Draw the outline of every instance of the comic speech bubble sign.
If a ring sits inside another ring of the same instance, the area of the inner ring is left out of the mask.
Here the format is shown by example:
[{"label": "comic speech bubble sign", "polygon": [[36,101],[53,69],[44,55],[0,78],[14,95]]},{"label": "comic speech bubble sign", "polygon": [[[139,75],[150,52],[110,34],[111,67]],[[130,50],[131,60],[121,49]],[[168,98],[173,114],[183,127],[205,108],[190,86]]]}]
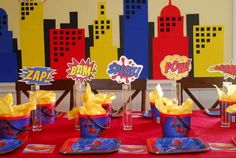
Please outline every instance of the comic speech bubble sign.
[{"label": "comic speech bubble sign", "polygon": [[107,72],[110,77],[110,79],[119,83],[122,83],[129,84],[138,78],[143,68],[143,65],[139,65],[135,63],[133,59],[128,59],[124,56],[121,56],[119,60],[120,61],[113,61],[109,64],[107,68]]},{"label": "comic speech bubble sign", "polygon": [[22,79],[18,81],[25,82],[27,84],[31,84],[44,85],[48,85],[52,84],[50,82],[54,81],[53,75],[56,74],[56,70],[52,69],[48,67],[26,67],[20,70],[22,71],[19,74]]},{"label": "comic speech bubble sign", "polygon": [[223,74],[224,74],[224,79],[226,79],[230,78],[235,79],[236,75],[236,65],[232,64],[215,64],[217,65],[213,65],[208,68],[208,72],[219,72]]},{"label": "comic speech bubble sign", "polygon": [[93,74],[97,72],[97,66],[94,60],[90,62],[90,58],[87,58],[86,61],[83,59],[79,62],[74,58],[72,58],[72,62],[71,63],[67,63],[68,69],[65,71],[68,73],[66,77],[76,81],[80,81],[81,83],[85,81],[89,81],[95,78]]},{"label": "comic speech bubble sign", "polygon": [[192,68],[191,63],[192,60],[189,58],[185,56],[174,55],[172,56],[169,55],[165,57],[160,64],[161,72],[161,73],[169,79],[174,80],[179,80],[185,77],[187,77]]}]

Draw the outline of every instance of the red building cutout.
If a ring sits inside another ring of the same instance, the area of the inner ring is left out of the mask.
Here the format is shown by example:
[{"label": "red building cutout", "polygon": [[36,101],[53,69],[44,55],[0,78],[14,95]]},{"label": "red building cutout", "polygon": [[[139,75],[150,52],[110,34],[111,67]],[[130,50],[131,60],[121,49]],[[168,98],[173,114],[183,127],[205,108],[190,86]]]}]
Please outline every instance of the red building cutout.
[{"label": "red building cutout", "polygon": [[68,69],[67,63],[71,62],[72,57],[79,61],[83,58],[85,58],[85,33],[84,29],[73,28],[69,28],[67,29],[50,29],[49,33],[50,35],[50,64],[51,68],[57,70],[57,74],[53,75],[55,79],[66,79],[67,74],[66,69]]},{"label": "red building cutout", "polygon": [[181,14],[179,9],[176,6],[172,5],[171,0],[169,0],[169,4],[166,6],[161,10],[161,14],[157,19],[157,24],[158,36],[153,38],[152,45],[153,43],[153,79],[166,79],[166,77],[161,74],[160,64],[163,59],[168,55],[172,55],[177,54],[181,56],[186,56],[188,57],[189,46],[188,37],[183,35],[184,29],[183,31],[184,18]]}]

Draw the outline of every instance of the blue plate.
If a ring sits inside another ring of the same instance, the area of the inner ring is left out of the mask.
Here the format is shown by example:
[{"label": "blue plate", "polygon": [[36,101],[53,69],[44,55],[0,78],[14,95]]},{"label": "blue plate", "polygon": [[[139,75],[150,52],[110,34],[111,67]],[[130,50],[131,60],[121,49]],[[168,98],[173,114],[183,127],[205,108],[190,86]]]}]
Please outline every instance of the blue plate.
[{"label": "blue plate", "polygon": [[0,139],[0,154],[5,154],[13,151],[19,147],[23,144],[23,141],[15,139]]},{"label": "blue plate", "polygon": [[60,150],[60,153],[65,154],[86,154],[103,153],[109,153],[118,151],[120,144],[120,143],[117,139],[109,138],[72,138],[67,140],[66,140]]},{"label": "blue plate", "polygon": [[161,138],[151,138],[147,139],[147,147],[149,151],[149,152],[157,154],[164,154],[181,153],[186,153],[201,152],[209,150],[209,146],[200,140],[196,138],[186,137],[165,137]]}]

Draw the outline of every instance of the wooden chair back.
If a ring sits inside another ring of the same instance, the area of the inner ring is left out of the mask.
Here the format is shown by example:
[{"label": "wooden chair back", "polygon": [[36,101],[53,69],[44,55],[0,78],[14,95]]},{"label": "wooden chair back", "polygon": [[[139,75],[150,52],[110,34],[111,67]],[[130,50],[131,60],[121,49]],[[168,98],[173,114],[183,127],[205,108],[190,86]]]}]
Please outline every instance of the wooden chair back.
[{"label": "wooden chair back", "polygon": [[[89,82],[92,90],[94,93],[98,93],[98,90],[122,90],[122,84],[120,84],[116,82],[109,79],[95,79]],[[141,94],[141,111],[145,111],[146,109],[146,90],[147,80],[145,79],[138,79],[131,83],[131,90],[133,90],[131,96],[131,100],[133,100],[140,92]],[[118,110],[121,111],[123,106]]]},{"label": "wooden chair back", "polygon": [[[74,104],[74,93],[73,89],[74,81],[72,80],[56,80],[52,82],[51,81],[51,85],[44,85],[40,86],[40,90],[48,90],[59,91],[63,91],[63,93],[58,97],[57,98],[55,106],[58,106],[61,102],[67,95],[69,92],[70,94],[70,98],[69,109],[71,110],[73,108]],[[27,85],[26,83],[18,81],[15,82],[16,97],[17,101],[17,105],[20,104],[21,104],[21,95],[22,93],[26,95],[25,96],[29,97],[29,92],[31,89],[31,85]]]}]

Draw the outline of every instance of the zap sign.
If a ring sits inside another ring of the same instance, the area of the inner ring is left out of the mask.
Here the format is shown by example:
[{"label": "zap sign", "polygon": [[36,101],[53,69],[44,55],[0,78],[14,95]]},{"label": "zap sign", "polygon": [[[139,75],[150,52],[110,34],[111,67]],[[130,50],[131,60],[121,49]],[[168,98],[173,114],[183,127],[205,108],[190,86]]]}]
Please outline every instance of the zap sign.
[{"label": "zap sign", "polygon": [[168,79],[179,80],[185,77],[187,77],[192,68],[191,63],[192,60],[185,56],[174,55],[172,56],[166,56],[162,61],[160,65],[162,74],[168,78]]},{"label": "zap sign", "polygon": [[31,84],[44,85],[48,85],[52,84],[49,82],[54,81],[53,76],[55,73],[56,75],[56,70],[52,69],[48,67],[27,67],[29,68],[25,68],[21,69],[21,73],[19,73],[19,74],[22,79],[19,81],[24,82],[27,84]]},{"label": "zap sign", "polygon": [[208,72],[219,72],[224,74],[224,77],[225,79],[230,78],[235,79],[236,75],[236,65],[230,64],[215,64],[217,65],[213,65],[208,68]]},{"label": "zap sign", "polygon": [[112,80],[117,81],[115,82],[129,84],[136,79],[140,77],[139,76],[144,66],[136,64],[132,59],[128,59],[124,56],[121,56],[119,60],[120,61],[113,61],[109,64],[107,68],[107,72]]},{"label": "zap sign", "polygon": [[72,62],[71,63],[67,63],[68,69],[65,71],[69,74],[65,77],[70,78],[76,81],[80,81],[82,83],[84,81],[89,81],[95,78],[94,75],[95,72],[97,72],[97,66],[95,62],[93,61],[90,62],[90,58],[87,58],[86,62],[83,58],[79,63],[76,59],[72,58]]}]

